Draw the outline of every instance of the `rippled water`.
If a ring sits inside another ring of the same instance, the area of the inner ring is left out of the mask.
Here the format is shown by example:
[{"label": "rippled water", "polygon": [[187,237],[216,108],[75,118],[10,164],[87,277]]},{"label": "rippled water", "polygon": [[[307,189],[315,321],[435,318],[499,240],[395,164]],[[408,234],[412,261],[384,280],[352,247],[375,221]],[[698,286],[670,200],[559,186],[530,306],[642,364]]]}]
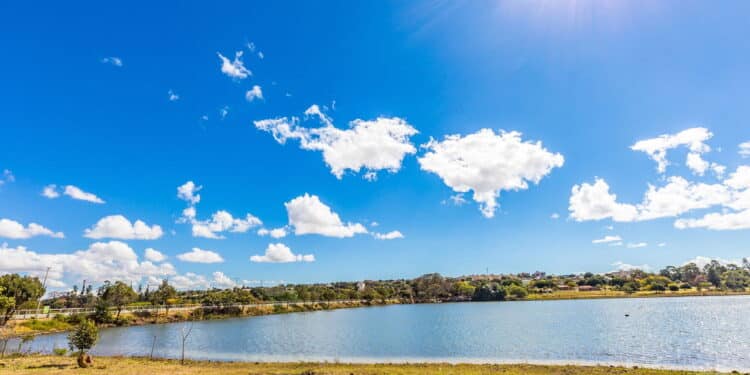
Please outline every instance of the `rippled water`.
[{"label": "rippled water", "polygon": [[[186,356],[196,359],[266,361],[341,361],[372,362],[395,361],[616,363],[688,368],[734,369],[744,371],[750,370],[750,296],[732,297],[703,297],[466,303],[389,306],[289,314],[213,321],[195,322],[187,343]],[[184,323],[105,329],[93,352],[100,355],[148,355],[156,335],[155,356],[178,357],[180,352],[180,330]],[[37,337],[28,347],[35,351],[51,351],[53,347],[67,347],[65,334]]]}]

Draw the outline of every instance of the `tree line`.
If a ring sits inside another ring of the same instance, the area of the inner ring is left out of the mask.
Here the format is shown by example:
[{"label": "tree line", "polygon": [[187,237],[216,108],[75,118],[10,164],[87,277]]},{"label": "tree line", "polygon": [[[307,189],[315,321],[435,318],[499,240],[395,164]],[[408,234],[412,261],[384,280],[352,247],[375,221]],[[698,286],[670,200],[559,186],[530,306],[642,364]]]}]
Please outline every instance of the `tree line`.
[{"label": "tree line", "polygon": [[41,300],[46,291],[38,277],[13,274],[0,275],[0,328],[20,309],[35,309],[42,305],[57,308],[94,308],[94,320],[101,322],[116,321],[126,306],[147,306],[164,308],[168,314],[169,307],[179,304],[200,304],[206,306],[221,306],[270,302],[294,302],[348,300],[397,300],[404,303],[418,303],[460,301],[496,301],[522,299],[537,293],[551,293],[562,290],[581,290],[602,289],[634,293],[641,291],[677,291],[687,289],[705,290],[746,291],[750,284],[750,261],[744,259],[741,265],[720,263],[714,260],[702,267],[692,263],[679,266],[669,266],[655,273],[636,270],[613,272],[602,274],[548,275],[542,272],[499,275],[479,275],[456,277],[446,277],[436,273],[423,275],[413,279],[383,280],[310,284],[289,284],[266,287],[236,287],[228,289],[218,289],[178,291],[166,280],[154,288],[131,285],[121,281],[106,281],[95,290],[91,284]]}]

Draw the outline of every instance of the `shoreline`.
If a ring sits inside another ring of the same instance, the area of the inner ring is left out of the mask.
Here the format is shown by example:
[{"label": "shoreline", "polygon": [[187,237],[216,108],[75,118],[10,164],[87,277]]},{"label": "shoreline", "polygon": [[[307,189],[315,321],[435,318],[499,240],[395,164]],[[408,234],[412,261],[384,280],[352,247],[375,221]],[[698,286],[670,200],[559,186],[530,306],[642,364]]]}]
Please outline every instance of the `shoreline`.
[{"label": "shoreline", "polygon": [[[99,373],[104,368],[111,374],[136,374],[140,373],[159,374],[200,374],[205,373],[248,374],[381,374],[386,373],[409,374],[486,374],[491,373],[514,374],[536,374],[559,373],[572,375],[579,374],[647,374],[651,375],[696,374],[723,374],[746,370],[700,367],[576,361],[490,361],[459,359],[455,361],[421,359],[397,361],[386,360],[360,361],[318,361],[314,360],[294,361],[229,361],[187,360],[185,365],[180,365],[179,359],[159,358],[103,356],[94,358],[94,367],[89,369],[78,369],[73,356],[31,355],[0,358],[0,366],[10,374],[85,373]],[[56,372],[49,371],[56,368]]]},{"label": "shoreline", "polygon": [[[731,297],[750,296],[750,292],[728,292],[704,294],[690,293],[658,293],[622,295],[612,295],[594,294],[598,292],[576,292],[576,294],[587,293],[586,295],[577,295],[573,297],[549,295],[548,297],[518,299],[499,301],[461,301],[407,302],[395,300],[342,303],[338,302],[307,304],[300,302],[281,302],[276,305],[266,305],[262,307],[255,307],[242,310],[240,314],[231,314],[211,313],[197,317],[190,316],[193,310],[212,310],[221,309],[220,307],[198,306],[186,314],[185,311],[173,311],[167,316],[158,316],[155,321],[152,317],[145,318],[139,317],[132,313],[124,313],[123,316],[132,319],[126,324],[102,324],[100,328],[111,328],[132,327],[157,324],[163,324],[249,318],[257,316],[262,316],[358,308],[371,307],[380,307],[396,305],[420,305],[455,303],[534,302],[582,300],[618,299],[682,298],[687,297]],[[11,339],[69,332],[73,326],[62,329],[40,330],[29,329],[23,325],[35,319],[14,320],[8,327],[13,331],[8,335]],[[36,321],[50,321],[55,317],[36,319]]]}]

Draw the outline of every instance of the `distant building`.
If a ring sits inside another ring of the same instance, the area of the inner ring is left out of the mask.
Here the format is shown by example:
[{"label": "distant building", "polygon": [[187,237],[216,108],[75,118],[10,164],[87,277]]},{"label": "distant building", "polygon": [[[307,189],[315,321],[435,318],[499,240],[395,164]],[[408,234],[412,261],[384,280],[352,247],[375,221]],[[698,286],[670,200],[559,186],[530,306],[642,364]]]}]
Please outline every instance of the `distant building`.
[{"label": "distant building", "polygon": [[362,281],[358,281],[360,282],[357,282],[357,289],[359,292],[363,292],[366,288],[366,283]]}]

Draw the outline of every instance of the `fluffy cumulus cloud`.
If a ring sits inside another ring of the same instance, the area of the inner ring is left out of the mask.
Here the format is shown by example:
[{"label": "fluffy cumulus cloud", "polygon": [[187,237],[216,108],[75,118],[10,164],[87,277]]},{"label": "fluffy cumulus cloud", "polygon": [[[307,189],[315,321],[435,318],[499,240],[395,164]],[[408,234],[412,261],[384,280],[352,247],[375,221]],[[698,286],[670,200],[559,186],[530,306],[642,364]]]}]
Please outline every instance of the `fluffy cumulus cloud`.
[{"label": "fluffy cumulus cloud", "polygon": [[160,238],[163,234],[163,231],[159,225],[150,226],[141,220],[137,220],[133,223],[122,215],[110,215],[101,219],[91,228],[84,230],[84,237],[95,239],[109,238],[120,239],[152,240]]},{"label": "fluffy cumulus cloud", "polygon": [[306,193],[302,196],[297,197],[285,203],[288,216],[289,225],[294,228],[295,235],[313,234],[317,234],[325,236],[342,238],[354,236],[356,234],[367,233],[365,226],[359,223],[343,223],[338,214],[332,211],[330,207],[321,202],[317,195],[310,195]]},{"label": "fluffy cumulus cloud", "polygon": [[228,276],[223,273],[224,272],[216,271],[212,274],[213,279],[212,286],[218,288],[226,289],[236,287],[237,283]]},{"label": "fluffy cumulus cloud", "polygon": [[262,228],[257,231],[258,236],[269,236],[276,239],[286,237],[287,233],[286,227],[279,227],[281,228],[270,229]]},{"label": "fluffy cumulus cloud", "polygon": [[258,226],[262,224],[261,220],[251,214],[247,214],[244,218],[235,218],[228,211],[221,210],[214,213],[210,219],[201,221],[199,220],[192,220],[192,236],[197,237],[216,239],[222,239],[225,237],[219,234],[222,232],[245,233],[250,229]]},{"label": "fluffy cumulus cloud", "polygon": [[0,237],[14,239],[25,239],[37,236],[46,236],[56,238],[64,238],[64,234],[61,232],[55,232],[41,225],[32,222],[25,226],[20,223],[10,219],[2,218],[4,219],[0,219]]},{"label": "fluffy cumulus cloud", "polygon": [[441,142],[433,139],[422,147],[428,151],[418,159],[422,170],[437,174],[445,184],[458,193],[473,191],[473,200],[479,203],[482,214],[489,218],[493,217],[498,205],[498,199],[501,191],[528,189],[528,182],[536,184],[554,168],[564,165],[564,157],[558,153],[553,153],[544,148],[541,143],[522,140],[521,133],[513,131],[496,133],[490,129],[482,129],[475,133],[464,136],[458,135],[448,135]]},{"label": "fluffy cumulus cloud", "polygon": [[244,66],[242,59],[243,51],[237,51],[233,60],[230,59],[217,52],[217,54],[221,61],[221,72],[230,77],[234,79],[245,79],[253,74]]},{"label": "fluffy cumulus cloud", "polygon": [[191,251],[177,255],[178,259],[184,262],[199,263],[220,263],[225,260],[216,252],[210,250],[206,250],[194,247]]},{"label": "fluffy cumulus cloud", "polygon": [[148,260],[154,262],[162,262],[166,260],[167,256],[155,249],[151,248],[147,248],[144,252],[144,257]]},{"label": "fluffy cumulus cloud", "polygon": [[257,85],[254,85],[251,90],[248,90],[245,95],[245,97],[248,102],[252,102],[256,100],[256,99],[263,100],[263,93],[261,87]]},{"label": "fluffy cumulus cloud", "polygon": [[264,255],[254,255],[250,257],[250,262],[271,263],[280,263],[303,262],[314,262],[315,260],[314,255],[310,254],[304,255],[298,254],[294,254],[289,247],[281,243],[272,243],[267,246]]},{"label": "fluffy cumulus cloud", "polygon": [[683,146],[689,149],[688,159],[688,164],[690,164],[690,159],[693,158],[693,167],[698,167],[702,166],[704,162],[699,161],[701,154],[710,151],[710,147],[705,142],[710,139],[713,135],[708,129],[701,127],[696,127],[687,129],[675,134],[666,134],[653,138],[638,141],[631,146],[631,150],[645,152],[653,160],[657,163],[657,169],[660,173],[664,173],[669,163],[667,159],[667,151],[673,149]]},{"label": "fluffy cumulus cloud", "polygon": [[257,129],[271,133],[276,141],[284,145],[288,139],[298,139],[302,149],[322,152],[324,161],[339,180],[348,170],[357,173],[364,171],[363,177],[369,180],[375,180],[378,172],[383,170],[394,173],[400,170],[404,156],[416,153],[416,149],[410,141],[410,137],[418,133],[416,129],[401,118],[395,117],[388,118],[382,117],[372,120],[357,119],[351,122],[348,129],[338,129],[316,104],[305,110],[305,118],[317,118],[324,126],[316,128],[308,128],[300,125],[300,119],[296,117],[260,120],[254,122]]},{"label": "fluffy cumulus cloud", "polygon": [[592,240],[592,243],[596,244],[609,243],[622,241],[621,237],[617,235],[607,235],[602,238]]},{"label": "fluffy cumulus cloud", "polygon": [[191,205],[194,205],[200,202],[201,197],[198,193],[202,188],[202,186],[198,186],[192,181],[188,181],[177,188],[177,197],[187,202]]},{"label": "fluffy cumulus cloud", "polygon": [[200,202],[201,197],[197,192],[203,188],[197,185],[192,181],[189,181],[177,188],[177,194],[178,198],[187,202],[188,206],[182,212],[182,216],[178,219],[178,223],[188,223],[192,225],[192,236],[197,237],[216,239],[221,239],[226,238],[220,233],[224,232],[243,233],[262,224],[261,220],[253,215],[248,213],[244,218],[240,217],[235,218],[232,214],[224,210],[216,211],[209,219],[203,220],[197,220],[197,215],[196,204]]},{"label": "fluffy cumulus cloud", "polygon": [[396,230],[385,233],[372,233],[373,237],[380,240],[386,240],[399,239],[404,238],[404,236],[400,231]]},{"label": "fluffy cumulus cloud", "polygon": [[50,285],[61,287],[66,284],[65,281],[76,283],[83,279],[91,283],[100,283],[106,280],[114,281],[137,282],[150,277],[158,278],[176,274],[174,267],[168,263],[155,264],[150,261],[140,261],[135,251],[126,244],[119,241],[97,242],[90,245],[85,249],[63,254],[50,254],[38,253],[21,246],[13,248],[4,245],[0,246],[0,273],[24,273],[42,277],[49,266]]},{"label": "fluffy cumulus cloud", "polygon": [[[706,128],[692,128],[673,135],[665,135],[655,138],[637,142],[632,149],[647,152],[658,164],[659,170],[663,172],[668,164],[667,150],[685,145],[689,150],[687,163],[694,174],[701,176],[709,168],[713,170],[719,182],[710,183],[690,181],[680,176],[673,176],[665,178],[661,186],[649,185],[640,203],[623,203],[617,201],[617,196],[610,192],[608,184],[602,179],[596,178],[594,183],[584,183],[573,186],[569,202],[570,217],[577,221],[609,219],[620,222],[644,221],[662,218],[678,218],[673,222],[677,229],[702,228],[713,230],[731,230],[750,229],[750,166],[741,165],[733,172],[725,177],[725,167],[714,163],[705,162],[699,155],[711,149],[704,142],[713,136]],[[693,211],[715,209],[698,217],[683,217]]]},{"label": "fluffy cumulus cloud", "polygon": [[602,179],[596,178],[593,184],[585,183],[573,186],[569,202],[570,217],[577,221],[598,220],[607,218],[611,218],[616,221],[633,221],[637,215],[637,210],[633,205],[618,203],[617,196],[609,192],[610,186]]}]

